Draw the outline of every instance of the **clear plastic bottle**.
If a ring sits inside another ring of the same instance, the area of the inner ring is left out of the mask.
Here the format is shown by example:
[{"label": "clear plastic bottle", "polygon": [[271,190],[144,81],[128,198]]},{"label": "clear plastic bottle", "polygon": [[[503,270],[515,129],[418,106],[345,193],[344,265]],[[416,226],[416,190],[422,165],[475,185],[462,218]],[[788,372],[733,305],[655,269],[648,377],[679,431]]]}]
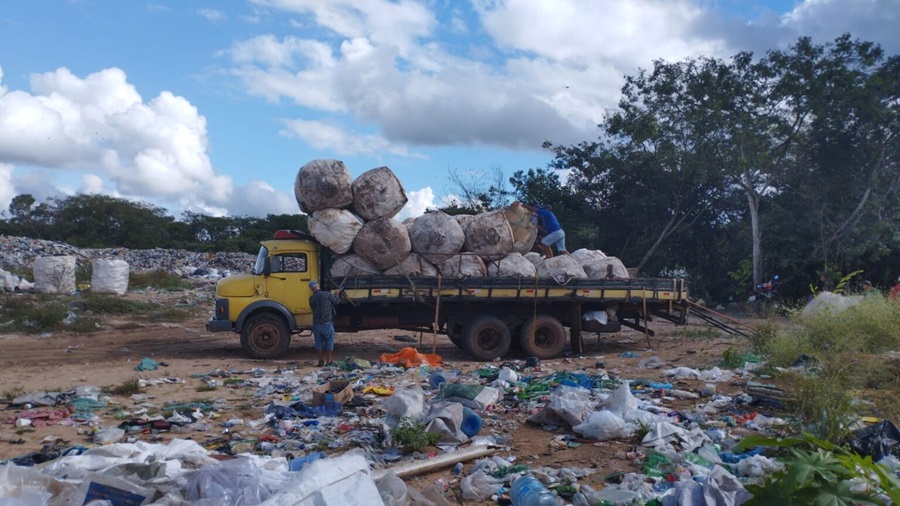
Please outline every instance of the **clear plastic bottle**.
[{"label": "clear plastic bottle", "polygon": [[557,496],[543,485],[538,479],[531,475],[526,474],[515,480],[512,485],[510,495],[513,506],[558,506]]}]

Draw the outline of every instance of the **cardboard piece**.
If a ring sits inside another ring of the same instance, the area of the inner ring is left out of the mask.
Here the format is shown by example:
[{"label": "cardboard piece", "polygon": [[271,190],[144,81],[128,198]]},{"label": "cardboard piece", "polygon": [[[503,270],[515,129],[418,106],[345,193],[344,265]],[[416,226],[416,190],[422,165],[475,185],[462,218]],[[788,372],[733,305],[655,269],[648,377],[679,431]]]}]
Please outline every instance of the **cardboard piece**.
[{"label": "cardboard piece", "polygon": [[334,380],[319,386],[313,390],[312,406],[319,406],[329,402],[344,404],[352,400],[354,396],[352,388],[349,381],[345,380]]}]

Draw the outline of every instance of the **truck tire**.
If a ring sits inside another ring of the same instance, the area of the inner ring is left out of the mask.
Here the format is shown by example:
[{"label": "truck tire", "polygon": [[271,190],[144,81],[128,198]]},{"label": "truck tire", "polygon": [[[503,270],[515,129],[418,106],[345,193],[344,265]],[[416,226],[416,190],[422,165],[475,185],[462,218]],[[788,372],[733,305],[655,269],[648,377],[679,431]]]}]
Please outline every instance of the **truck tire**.
[{"label": "truck tire", "polygon": [[250,317],[241,330],[241,346],[245,353],[252,358],[259,359],[271,359],[278,358],[286,352],[290,345],[291,333],[283,318],[272,313],[262,313]]},{"label": "truck tire", "polygon": [[469,320],[463,328],[462,337],[463,349],[477,360],[488,361],[505,355],[509,350],[511,343],[511,334],[509,328],[500,318],[490,315],[480,315]]},{"label": "truck tire", "polygon": [[556,357],[562,352],[565,346],[566,336],[565,327],[555,318],[548,315],[538,315],[525,322],[520,331],[519,342],[522,349],[528,356],[534,356],[540,359],[548,359]]}]

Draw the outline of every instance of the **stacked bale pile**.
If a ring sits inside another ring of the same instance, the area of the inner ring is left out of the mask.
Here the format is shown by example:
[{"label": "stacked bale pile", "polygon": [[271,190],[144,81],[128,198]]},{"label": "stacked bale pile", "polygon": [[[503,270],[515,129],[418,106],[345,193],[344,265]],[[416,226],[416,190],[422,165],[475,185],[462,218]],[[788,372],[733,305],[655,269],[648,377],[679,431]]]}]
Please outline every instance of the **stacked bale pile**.
[{"label": "stacked bale pile", "polygon": [[314,160],[301,167],[295,180],[294,193],[301,211],[309,215],[309,232],[322,244],[336,254],[331,271],[333,277],[380,274],[393,275],[463,277],[541,277],[568,278],[605,277],[610,260],[601,251],[586,255],[582,249],[575,254],[547,259],[530,252],[537,238],[537,227],[534,215],[518,204],[499,210],[473,215],[450,216],[440,211],[427,213],[417,218],[400,221],[394,219],[408,201],[403,185],[388,167],[380,167],[366,172],[353,180],[344,163],[337,160]]}]

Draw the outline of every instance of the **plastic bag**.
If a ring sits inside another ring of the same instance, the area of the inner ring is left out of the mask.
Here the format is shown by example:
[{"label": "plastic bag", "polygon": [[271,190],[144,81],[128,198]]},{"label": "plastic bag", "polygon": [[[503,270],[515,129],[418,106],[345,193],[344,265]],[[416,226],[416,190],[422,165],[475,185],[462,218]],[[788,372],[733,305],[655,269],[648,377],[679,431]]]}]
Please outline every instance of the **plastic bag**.
[{"label": "plastic bag", "polygon": [[630,411],[636,409],[638,402],[631,392],[630,386],[627,382],[623,382],[614,392],[613,394],[601,403],[601,406],[621,416]]},{"label": "plastic bag", "polygon": [[91,291],[94,293],[114,293],[121,296],[127,292],[129,281],[129,265],[125,260],[119,259],[94,259],[93,264],[91,283]]},{"label": "plastic bag", "polygon": [[374,480],[380,496],[386,506],[409,506],[410,500],[407,486],[403,480],[397,477],[393,471],[389,472],[376,480]]},{"label": "plastic bag", "polygon": [[463,499],[467,501],[484,501],[490,498],[502,485],[502,481],[487,474],[483,471],[479,470],[464,478],[460,483]]},{"label": "plastic bag", "polygon": [[501,393],[499,389],[492,387],[480,385],[471,385],[451,384],[446,382],[440,385],[440,389],[435,399],[445,400],[458,402],[473,409],[483,410],[488,406],[500,399]]},{"label": "plastic bag", "polygon": [[423,365],[428,365],[434,367],[441,365],[441,356],[434,354],[422,354],[412,347],[407,347],[394,354],[384,353],[379,356],[379,362],[400,364],[407,368],[416,367]]},{"label": "plastic bag", "polygon": [[854,452],[864,456],[872,456],[874,462],[876,462],[889,455],[900,456],[900,432],[896,426],[890,421],[884,420],[876,424],[854,431],[852,436],[848,439],[847,443]]},{"label": "plastic bag", "polygon": [[424,398],[424,393],[421,387],[416,384],[396,386],[393,394],[384,402],[383,409],[389,414],[388,421],[389,426],[395,427],[402,418],[410,418],[418,421],[422,419],[425,413]]},{"label": "plastic bag", "polygon": [[627,424],[622,417],[612,411],[604,410],[592,412],[581,424],[572,427],[575,432],[587,438],[599,441],[603,441],[622,438],[630,436],[635,430]]}]

